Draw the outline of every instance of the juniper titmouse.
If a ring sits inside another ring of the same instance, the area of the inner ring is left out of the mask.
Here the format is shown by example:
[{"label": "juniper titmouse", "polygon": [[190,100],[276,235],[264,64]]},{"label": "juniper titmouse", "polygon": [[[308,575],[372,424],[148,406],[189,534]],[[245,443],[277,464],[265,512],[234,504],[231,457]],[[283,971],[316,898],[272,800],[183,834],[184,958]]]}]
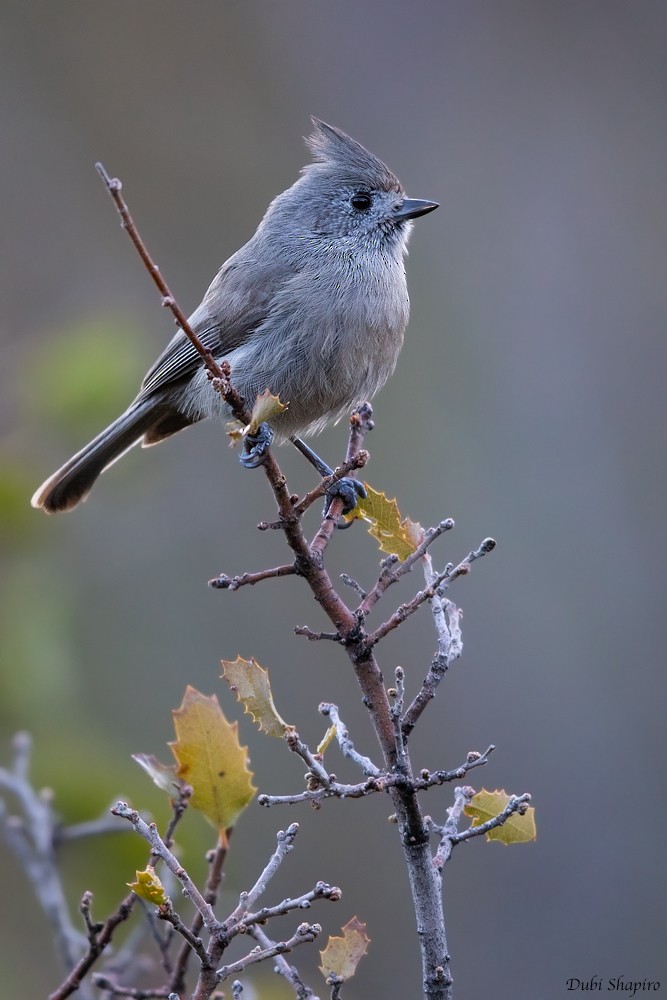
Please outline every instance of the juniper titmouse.
[{"label": "juniper titmouse", "polygon": [[[273,200],[252,239],[224,263],[189,322],[216,359],[230,361],[232,383],[250,405],[267,387],[289,406],[272,424],[279,441],[296,434],[316,432],[351,409],[356,402],[372,397],[394,371],[410,310],[403,263],[412,219],[438,207],[434,202],[406,198],[399,180],[378,158],[337,128],[313,118],[314,130],[306,141],[313,158],[296,182]],[[228,417],[223,400],[210,384],[200,357],[184,334],[179,330],[147,374],[137,397],[125,412],[46,481],[35,494],[31,503],[49,513],[71,509],[86,497],[99,474],[133,444],[151,445],[206,417]]]}]

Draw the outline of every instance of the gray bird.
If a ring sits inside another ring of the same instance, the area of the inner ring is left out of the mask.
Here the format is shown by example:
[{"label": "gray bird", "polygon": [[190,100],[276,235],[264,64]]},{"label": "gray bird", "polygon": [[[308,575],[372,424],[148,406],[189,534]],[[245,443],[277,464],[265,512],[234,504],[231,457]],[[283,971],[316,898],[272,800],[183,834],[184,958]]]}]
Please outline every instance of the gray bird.
[{"label": "gray bird", "polygon": [[[339,129],[313,118],[313,133],[305,140],[313,158],[292,186],[273,200],[252,238],[223,264],[189,322],[216,359],[230,362],[232,383],[250,405],[267,388],[290,406],[271,423],[278,442],[295,435],[316,433],[351,410],[356,403],[374,396],[394,371],[409,317],[409,302],[403,261],[413,219],[438,207],[436,202],[406,198],[400,182],[384,163]],[[201,358],[180,329],[145,376],[138,395],[123,414],[58,470],[36,491],[31,504],[49,513],[69,510],[85,499],[98,476],[136,442],[151,446],[205,417],[229,418],[222,396],[212,389]]]}]

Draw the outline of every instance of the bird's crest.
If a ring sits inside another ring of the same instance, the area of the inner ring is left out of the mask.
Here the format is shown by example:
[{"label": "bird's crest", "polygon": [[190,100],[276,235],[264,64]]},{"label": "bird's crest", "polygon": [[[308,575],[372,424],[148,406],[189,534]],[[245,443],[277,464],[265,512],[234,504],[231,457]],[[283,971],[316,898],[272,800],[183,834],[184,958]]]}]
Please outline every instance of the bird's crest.
[{"label": "bird's crest", "polygon": [[313,170],[334,168],[353,183],[357,183],[361,180],[371,186],[382,190],[402,192],[402,187],[398,179],[381,160],[341,130],[326,123],[316,117],[312,117],[313,131],[305,140],[314,162],[303,168],[304,173]]}]

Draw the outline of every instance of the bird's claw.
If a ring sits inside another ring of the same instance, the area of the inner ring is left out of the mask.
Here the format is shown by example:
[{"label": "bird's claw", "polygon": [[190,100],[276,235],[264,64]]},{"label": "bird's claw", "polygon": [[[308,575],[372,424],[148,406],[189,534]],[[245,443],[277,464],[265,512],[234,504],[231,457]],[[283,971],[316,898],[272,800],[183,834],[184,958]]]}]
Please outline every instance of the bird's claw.
[{"label": "bird's claw", "polygon": [[351,477],[344,477],[335,482],[327,489],[325,497],[325,504],[323,516],[327,515],[332,503],[336,499],[342,499],[343,503],[342,515],[349,513],[356,508],[359,499],[365,499],[367,496],[367,491],[362,483]]},{"label": "bird's claw", "polygon": [[273,438],[273,432],[267,423],[262,423],[254,434],[246,434],[244,441],[244,449],[239,458],[242,465],[246,468],[250,469],[259,467],[265,460],[271,443]]}]

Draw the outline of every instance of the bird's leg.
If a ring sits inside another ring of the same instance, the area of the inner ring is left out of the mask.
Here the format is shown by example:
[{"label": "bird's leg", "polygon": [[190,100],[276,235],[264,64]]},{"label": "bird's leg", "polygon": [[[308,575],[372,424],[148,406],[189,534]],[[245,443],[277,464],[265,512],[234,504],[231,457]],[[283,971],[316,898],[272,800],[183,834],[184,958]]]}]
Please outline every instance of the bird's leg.
[{"label": "bird's leg", "polygon": [[[364,499],[367,495],[364,485],[352,477],[346,476],[334,483],[327,489],[324,510],[325,517],[334,499],[339,498],[343,500],[343,514],[347,514],[356,507],[359,498]],[[322,478],[333,475],[333,470],[300,438],[294,436],[289,439],[301,453],[315,468]]]}]

